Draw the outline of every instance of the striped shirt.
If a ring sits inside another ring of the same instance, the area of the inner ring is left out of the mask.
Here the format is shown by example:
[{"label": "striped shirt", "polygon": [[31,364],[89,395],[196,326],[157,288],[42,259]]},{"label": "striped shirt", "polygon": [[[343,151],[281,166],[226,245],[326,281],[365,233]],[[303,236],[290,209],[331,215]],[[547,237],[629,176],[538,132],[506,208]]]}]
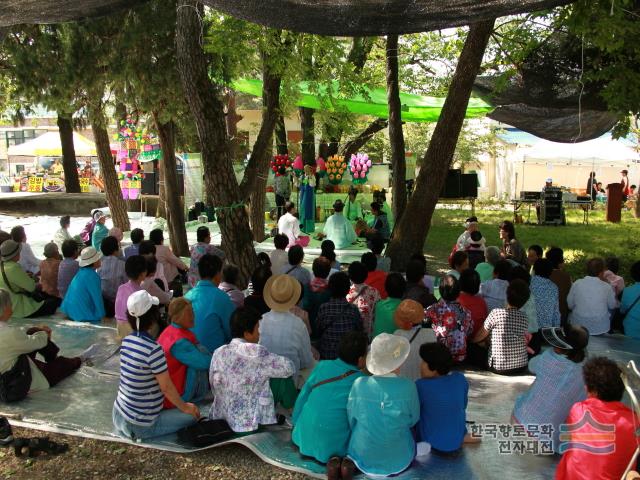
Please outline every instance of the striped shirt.
[{"label": "striped shirt", "polygon": [[157,381],[155,376],[168,370],[162,347],[145,332],[139,334],[135,333],[129,335],[123,339],[120,351],[120,382],[115,407],[129,423],[141,426],[149,426],[153,424],[162,410],[164,396]]}]

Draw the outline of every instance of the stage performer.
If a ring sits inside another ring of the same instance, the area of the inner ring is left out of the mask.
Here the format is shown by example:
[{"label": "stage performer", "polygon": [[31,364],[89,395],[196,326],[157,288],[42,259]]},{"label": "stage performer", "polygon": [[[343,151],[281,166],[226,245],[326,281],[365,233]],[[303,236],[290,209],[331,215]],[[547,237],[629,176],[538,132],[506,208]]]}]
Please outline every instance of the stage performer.
[{"label": "stage performer", "polygon": [[351,186],[348,193],[348,198],[345,204],[344,209],[344,216],[351,222],[356,222],[356,221],[364,218],[362,207],[360,201],[356,202],[358,191],[354,186]]},{"label": "stage performer", "polygon": [[277,219],[284,215],[285,211],[284,207],[285,203],[289,201],[291,193],[291,185],[290,176],[285,166],[280,166],[278,172],[279,175],[275,177],[274,186],[275,184],[275,199],[277,207]]},{"label": "stage performer", "polygon": [[357,238],[356,233],[352,225],[347,218],[343,215],[345,204],[340,200],[336,200],[333,206],[334,212],[327,220],[324,227],[324,231],[321,237],[325,237],[334,242],[336,248],[340,249],[348,247],[355,242]]},{"label": "stage performer", "polygon": [[378,203],[382,206],[382,211],[386,214],[390,228],[393,228],[394,223],[394,219],[392,210],[386,200],[386,190],[382,188],[382,190],[374,192],[373,197],[373,201]]},{"label": "stage performer", "polygon": [[300,203],[299,207],[300,217],[299,215],[301,230],[304,232],[310,234],[314,232],[315,228],[315,192],[316,180],[313,167],[309,165],[305,165],[304,169],[304,173],[299,180],[299,187]]}]

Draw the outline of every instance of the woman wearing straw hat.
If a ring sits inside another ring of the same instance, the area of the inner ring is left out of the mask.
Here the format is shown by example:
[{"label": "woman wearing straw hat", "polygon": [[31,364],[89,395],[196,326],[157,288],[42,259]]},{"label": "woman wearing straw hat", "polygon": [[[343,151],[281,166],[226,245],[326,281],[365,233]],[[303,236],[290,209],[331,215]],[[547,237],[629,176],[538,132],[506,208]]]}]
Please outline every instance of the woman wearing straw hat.
[{"label": "woman wearing straw hat", "polygon": [[[310,368],[314,366],[315,362],[312,351],[309,333],[301,319],[289,311],[297,303],[300,298],[302,287],[299,281],[289,275],[282,274],[270,277],[265,285],[264,294],[264,300],[271,310],[262,316],[260,324],[260,344],[266,347],[268,351],[288,358],[293,362],[295,370],[294,379],[297,385],[301,385],[310,372]],[[299,374],[304,378],[297,378]]]},{"label": "woman wearing straw hat", "polygon": [[[411,429],[418,421],[420,416],[420,406],[415,383],[406,378],[398,377],[398,372],[410,354],[410,344],[408,338],[382,333],[373,340],[366,362],[367,369],[373,376],[360,378],[355,381],[349,396],[347,407],[347,413],[352,432],[348,448],[348,456],[362,472],[368,475],[388,476],[400,473],[409,467],[416,453],[415,443]],[[343,461],[342,470],[342,478],[353,478],[345,473],[345,465]]]}]

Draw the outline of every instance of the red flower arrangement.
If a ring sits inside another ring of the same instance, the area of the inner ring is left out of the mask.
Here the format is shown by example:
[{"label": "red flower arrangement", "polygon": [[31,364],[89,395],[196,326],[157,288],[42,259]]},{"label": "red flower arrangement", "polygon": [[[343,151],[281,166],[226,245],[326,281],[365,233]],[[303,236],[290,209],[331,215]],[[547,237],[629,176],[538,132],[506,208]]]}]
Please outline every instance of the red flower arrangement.
[{"label": "red flower arrangement", "polygon": [[289,159],[288,155],[275,155],[271,161],[270,167],[276,176],[280,176],[279,170],[283,165],[287,171],[291,169],[291,162]]}]

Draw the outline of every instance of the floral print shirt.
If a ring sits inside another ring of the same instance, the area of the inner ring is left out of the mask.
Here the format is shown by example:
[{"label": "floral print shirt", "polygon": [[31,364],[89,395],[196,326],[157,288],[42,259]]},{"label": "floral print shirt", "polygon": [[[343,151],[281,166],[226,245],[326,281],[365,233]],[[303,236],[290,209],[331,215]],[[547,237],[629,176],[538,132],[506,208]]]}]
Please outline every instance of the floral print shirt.
[{"label": "floral print shirt", "polygon": [[223,251],[213,245],[202,242],[198,242],[191,247],[190,252],[190,266],[188,272],[188,282],[190,287],[193,288],[200,279],[198,268],[198,264],[201,258],[206,254],[210,254],[218,256],[224,261],[225,255]]},{"label": "floral print shirt", "polygon": [[258,426],[276,423],[274,402],[269,383],[270,378],[287,378],[293,375],[294,371],[293,363],[285,357],[269,353],[265,347],[259,344],[250,343],[235,337],[229,344],[219,347],[213,354],[209,374],[210,384],[215,396],[209,415],[209,419],[225,419],[234,432],[247,432],[256,430]]},{"label": "floral print shirt", "polygon": [[375,306],[377,302],[381,299],[379,292],[374,288],[365,284],[353,284],[346,298],[348,302],[355,305],[358,309],[360,313],[364,332],[371,338],[373,325]]},{"label": "floral print shirt", "polygon": [[426,313],[426,320],[430,322],[435,333],[437,341],[447,347],[453,356],[454,361],[459,362],[463,361],[466,357],[467,339],[471,334],[473,330],[473,323],[470,312],[456,301],[452,302],[447,302],[442,299],[435,304],[427,308]]}]

